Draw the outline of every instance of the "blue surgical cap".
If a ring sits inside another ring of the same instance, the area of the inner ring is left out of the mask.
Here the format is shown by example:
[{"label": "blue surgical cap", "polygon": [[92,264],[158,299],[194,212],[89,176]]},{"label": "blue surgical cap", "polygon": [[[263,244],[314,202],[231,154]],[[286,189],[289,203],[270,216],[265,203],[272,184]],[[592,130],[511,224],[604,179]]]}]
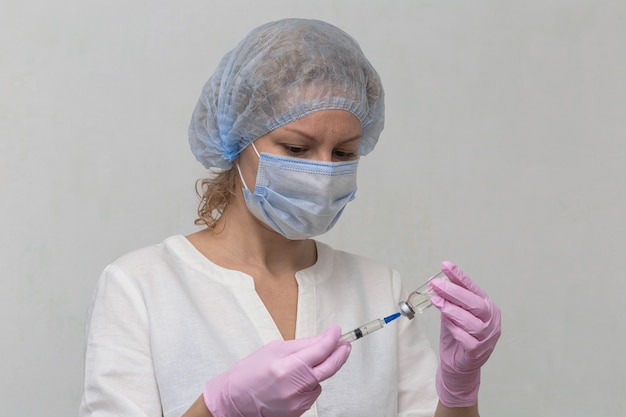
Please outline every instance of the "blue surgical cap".
[{"label": "blue surgical cap", "polygon": [[189,141],[193,154],[207,168],[229,169],[242,150],[253,141],[277,128],[320,110],[337,109],[349,111],[361,121],[362,139],[359,149],[360,156],[369,153],[375,146],[384,124],[384,93],[378,74],[364,55],[356,41],[343,31],[326,22],[304,19],[284,19],[263,25],[253,30],[232,50],[223,57],[216,70],[204,86],[189,127]]}]

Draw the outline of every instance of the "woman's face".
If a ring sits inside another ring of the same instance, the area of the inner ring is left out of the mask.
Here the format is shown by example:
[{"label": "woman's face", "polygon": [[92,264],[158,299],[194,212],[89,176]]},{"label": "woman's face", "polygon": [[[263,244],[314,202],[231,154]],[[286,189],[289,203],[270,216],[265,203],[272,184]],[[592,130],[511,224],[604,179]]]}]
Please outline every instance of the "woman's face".
[{"label": "woman's face", "polygon": [[[361,141],[362,127],[360,121],[350,112],[343,110],[321,110],[276,129],[253,142],[259,153],[265,153],[325,162],[338,162],[354,160],[358,158],[358,148]],[[246,183],[252,190],[255,183],[259,159],[252,146],[248,146],[240,155],[239,164]]]}]

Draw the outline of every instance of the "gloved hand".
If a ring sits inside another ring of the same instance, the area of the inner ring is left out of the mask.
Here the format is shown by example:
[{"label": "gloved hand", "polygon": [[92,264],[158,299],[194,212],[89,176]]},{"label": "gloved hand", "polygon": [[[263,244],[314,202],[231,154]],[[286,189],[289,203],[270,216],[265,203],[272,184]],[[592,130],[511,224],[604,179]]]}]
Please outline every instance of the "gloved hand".
[{"label": "gloved hand", "polygon": [[205,404],[214,417],[250,417],[254,416],[293,417],[300,416],[311,407],[321,392],[320,382],[335,374],[347,360],[351,350],[351,344],[337,345],[342,330],[337,326],[332,326],[324,332],[314,337],[294,340],[271,342],[236,363],[225,372],[210,380],[206,383],[203,393]]},{"label": "gloved hand", "polygon": [[432,280],[429,285],[434,294],[431,298],[431,303],[441,311],[440,352],[440,363],[437,371],[436,386],[440,401],[447,407],[466,407],[476,405],[480,381],[480,368],[487,360],[493,351],[501,332],[501,317],[499,309],[481,288],[453,263],[447,261],[442,263],[442,270],[451,282],[438,279]]}]

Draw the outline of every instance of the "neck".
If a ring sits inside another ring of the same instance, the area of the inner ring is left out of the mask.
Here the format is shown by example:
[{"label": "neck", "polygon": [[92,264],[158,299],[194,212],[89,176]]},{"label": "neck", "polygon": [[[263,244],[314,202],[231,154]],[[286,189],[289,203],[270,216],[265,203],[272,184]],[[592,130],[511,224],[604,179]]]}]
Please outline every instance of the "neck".
[{"label": "neck", "polygon": [[276,276],[283,276],[283,272],[302,270],[314,264],[317,258],[314,240],[289,240],[270,228],[251,214],[246,206],[242,195],[234,196],[213,230],[205,230],[190,236],[190,241],[206,256],[215,263],[226,268],[247,272],[251,270],[260,269],[271,272]]}]

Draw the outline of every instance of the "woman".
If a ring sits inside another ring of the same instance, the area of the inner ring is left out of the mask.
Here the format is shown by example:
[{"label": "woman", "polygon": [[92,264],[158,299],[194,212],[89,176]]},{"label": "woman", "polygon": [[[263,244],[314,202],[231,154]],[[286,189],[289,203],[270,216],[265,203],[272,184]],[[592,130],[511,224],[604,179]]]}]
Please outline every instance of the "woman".
[{"label": "woman", "polygon": [[383,90],[378,76],[353,39],[334,26],[315,20],[287,19],[257,27],[223,59],[203,90],[188,131],[194,156],[214,173],[203,181],[198,221],[207,227],[191,236],[173,236],[160,244],[128,254],[107,267],[100,279],[90,313],[86,358],[86,379],[80,416],[360,416],[476,416],[480,369],[492,352],[500,332],[499,310],[481,289],[451,263],[441,265],[451,282],[432,281],[433,304],[442,311],[441,343],[439,364],[416,320],[402,320],[354,345],[338,343],[341,331],[396,311],[398,302],[406,297],[397,272],[381,264],[333,249],[310,238],[330,230],[356,192],[356,171],[359,158],[373,150],[383,126]]}]

